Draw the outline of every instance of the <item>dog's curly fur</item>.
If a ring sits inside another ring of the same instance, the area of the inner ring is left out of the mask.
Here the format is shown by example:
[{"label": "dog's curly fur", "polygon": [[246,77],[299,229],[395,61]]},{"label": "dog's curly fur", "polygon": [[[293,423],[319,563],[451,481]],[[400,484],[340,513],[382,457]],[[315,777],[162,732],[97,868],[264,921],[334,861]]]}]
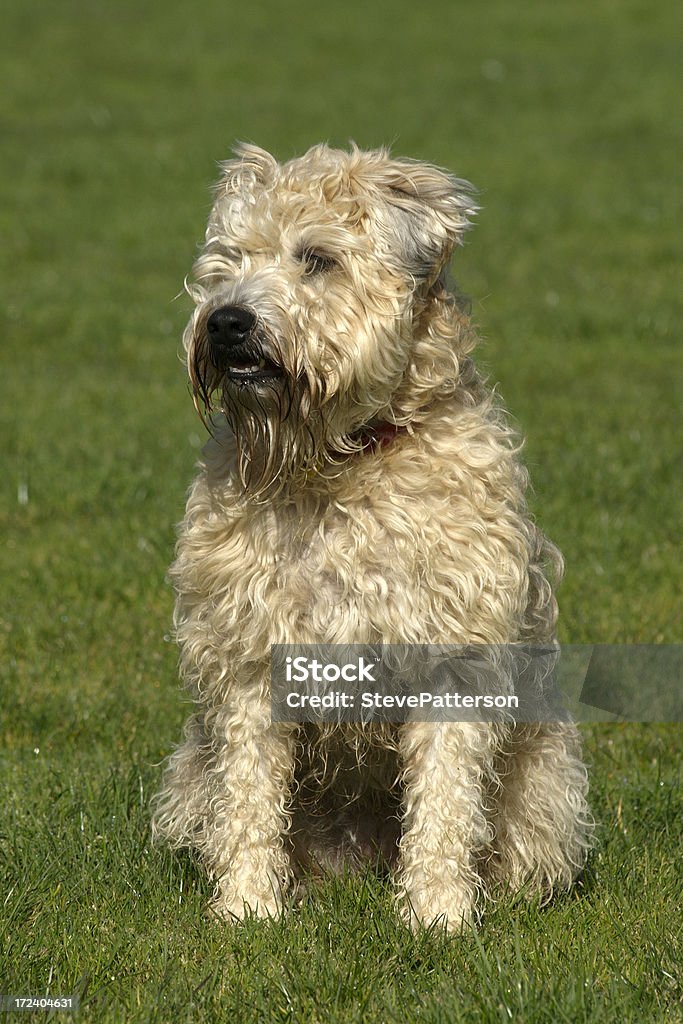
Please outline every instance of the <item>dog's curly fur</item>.
[{"label": "dog's curly fur", "polygon": [[573,881],[591,843],[586,781],[576,729],[568,723],[517,724],[468,722],[322,727],[271,722],[269,688],[272,643],[547,643],[553,641],[557,608],[547,576],[560,572],[560,556],[527,515],[524,494],[527,482],[514,435],[470,359],[475,340],[467,313],[446,286],[445,270],[476,209],[470,185],[435,167],[376,151],[337,151],[322,145],[283,165],[257,147],[242,145],[225,165],[190,291],[197,305],[184,338],[195,401],[214,431],[192,488],[171,575],[178,595],[175,620],[183,674],[197,704],[181,745],[168,761],[153,820],[155,833],[175,847],[194,847],[217,884],[213,908],[225,919],[277,914],[295,877],[381,858],[393,867],[400,910],[411,925],[436,921],[455,931],[472,918],[476,897],[504,886],[549,894]]}]

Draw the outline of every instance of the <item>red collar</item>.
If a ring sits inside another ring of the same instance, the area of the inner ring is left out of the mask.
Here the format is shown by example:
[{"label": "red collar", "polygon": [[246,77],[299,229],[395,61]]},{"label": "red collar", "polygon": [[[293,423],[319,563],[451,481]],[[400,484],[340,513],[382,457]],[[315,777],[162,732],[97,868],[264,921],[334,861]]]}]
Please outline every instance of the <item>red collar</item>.
[{"label": "red collar", "polygon": [[351,436],[351,440],[360,442],[361,447],[354,452],[344,451],[336,451],[332,452],[334,462],[344,462],[352,454],[360,455],[367,452],[374,451],[387,447],[394,439],[398,435],[406,432],[406,428],[384,421],[377,421],[360,428]]},{"label": "red collar", "polygon": [[369,449],[385,448],[394,440],[397,435],[404,432],[406,428],[384,421],[380,421],[365,426],[358,431],[356,436],[362,443],[362,450],[365,451]]}]

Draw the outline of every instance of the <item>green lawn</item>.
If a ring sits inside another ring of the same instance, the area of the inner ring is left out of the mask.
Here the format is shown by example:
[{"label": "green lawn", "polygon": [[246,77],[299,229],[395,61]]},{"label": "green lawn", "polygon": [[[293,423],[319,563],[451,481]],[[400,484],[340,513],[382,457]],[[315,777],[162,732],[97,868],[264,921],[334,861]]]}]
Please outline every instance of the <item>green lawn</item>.
[{"label": "green lawn", "polygon": [[512,901],[489,908],[480,932],[451,941],[429,932],[413,938],[392,917],[387,889],[376,878],[330,882],[281,923],[222,928],[205,918],[206,881],[189,861],[149,847],[147,803],[187,710],[177,693],[175,648],[167,641],[173,597],[163,581],[203,429],[193,410],[178,355],[188,302],[178,295],[204,228],[215,164],[238,138],[253,140],[285,159],[318,141],[392,144],[395,152],[444,163],[480,186],[483,211],[454,269],[482,332],[480,357],[526,434],[537,518],[566,554],[567,576],[560,592],[562,639],[567,642],[681,642],[680,555],[675,540],[683,515],[680,241],[681,120],[678,3],[617,0],[459,4],[446,0],[317,6],[300,1],[204,4],[9,0],[4,9],[0,223],[3,298],[0,394],[0,994],[82,994],[81,1021],[500,1022],[683,1021],[681,726],[586,726],[600,844],[581,886],[546,909]]}]

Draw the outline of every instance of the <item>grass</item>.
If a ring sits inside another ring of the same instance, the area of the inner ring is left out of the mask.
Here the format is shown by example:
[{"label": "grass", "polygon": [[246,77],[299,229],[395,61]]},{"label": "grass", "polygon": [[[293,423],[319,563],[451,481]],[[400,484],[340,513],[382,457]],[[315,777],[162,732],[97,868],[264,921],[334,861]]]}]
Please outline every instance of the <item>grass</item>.
[{"label": "grass", "polygon": [[52,993],[83,992],[84,1019],[122,1021],[304,1021],[308,1022],[521,1020],[542,1022],[675,1020],[679,997],[680,876],[675,865],[683,800],[670,766],[671,729],[611,727],[592,735],[596,802],[606,820],[601,847],[581,887],[548,909],[512,900],[489,909],[481,931],[451,942],[430,931],[412,938],[393,917],[386,889],[376,878],[332,881],[280,924],[249,922],[236,932],[205,919],[206,885],[190,863],[149,849],[146,802],[157,773],[130,754],[96,766],[89,754],[43,772],[40,755],[16,756],[7,811],[6,853],[14,879],[6,899],[3,939],[7,991],[42,993],[49,982]]},{"label": "grass", "polygon": [[201,434],[176,355],[188,303],[174,300],[203,230],[215,165],[235,138],[251,138],[285,158],[319,140],[381,144],[452,167],[482,188],[480,222],[455,267],[484,336],[480,355],[527,436],[537,518],[564,551],[569,569],[559,597],[566,642],[681,642],[680,577],[674,528],[681,522],[680,405],[680,189],[679,59],[673,0],[652,7],[636,0],[472,5],[353,1],[325,11],[299,0],[229,7],[210,0],[196,11],[178,3],[62,3],[53,7],[10,0],[5,13],[0,267],[5,289],[1,350],[0,729],[0,993],[83,994],[80,1019],[90,1021],[615,1021],[681,1021],[681,726],[593,726],[585,729],[601,843],[581,887],[546,909],[512,901],[490,908],[479,932],[449,942],[430,932],[413,938],[392,918],[386,889],[375,879],[332,881],[283,922],[226,930],[204,918],[205,882],[192,863],[149,847],[147,802],[186,711],[176,692],[176,651],[165,641],[173,598],[163,582]]}]

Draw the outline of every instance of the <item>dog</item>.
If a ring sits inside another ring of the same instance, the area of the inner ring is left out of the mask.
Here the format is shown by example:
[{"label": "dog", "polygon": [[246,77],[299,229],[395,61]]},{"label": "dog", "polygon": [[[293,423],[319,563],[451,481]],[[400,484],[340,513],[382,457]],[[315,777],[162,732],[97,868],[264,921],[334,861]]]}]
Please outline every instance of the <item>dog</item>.
[{"label": "dog", "polygon": [[154,837],[195,851],[216,885],[211,909],[225,921],[278,916],[304,879],[373,862],[392,871],[398,911],[412,928],[434,925],[455,933],[476,920],[483,899],[505,889],[549,896],[573,883],[590,849],[591,821],[578,732],[571,722],[460,721],[322,725],[274,721],[270,712],[270,657],[273,644],[555,644],[556,603],[550,581],[560,575],[562,558],[526,512],[526,478],[515,434],[471,358],[476,338],[466,306],[446,283],[449,262],[477,210],[472,186],[434,165],[353,147],[347,152],[320,145],[283,164],[255,145],[240,145],[222,168],[203,246],[187,288],[196,305],[183,339],[195,404],[212,432],[189,497],[170,577],[176,591],[175,627],[184,679],[196,704],[181,744],[167,762],[153,817]]}]

